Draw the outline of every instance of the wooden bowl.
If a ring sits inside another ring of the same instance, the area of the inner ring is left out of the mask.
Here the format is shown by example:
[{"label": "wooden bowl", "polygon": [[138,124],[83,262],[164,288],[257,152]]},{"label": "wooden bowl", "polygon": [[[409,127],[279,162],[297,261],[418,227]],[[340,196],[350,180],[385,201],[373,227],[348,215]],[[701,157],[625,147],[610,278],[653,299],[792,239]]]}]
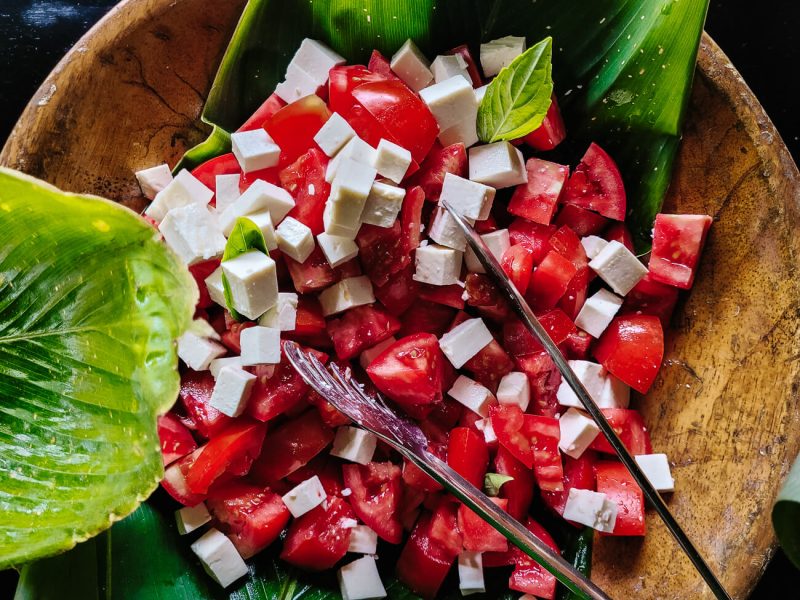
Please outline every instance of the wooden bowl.
[{"label": "wooden bowl", "polygon": [[[675,177],[665,211],[712,214],[715,219],[694,290],[678,310],[667,339],[665,366],[652,392],[636,401],[651,431],[654,447],[674,461],[677,490],[668,501],[673,511],[735,598],[746,598],[766,566],[776,546],[770,523],[770,507],[788,467],[800,449],[798,397],[800,295],[798,286],[800,175],[781,139],[751,91],[714,42],[707,37],[703,41],[687,125]],[[96,193],[141,209],[134,170],[168,160],[173,165],[185,150],[206,137],[198,117],[217,65],[244,1],[217,2],[210,11],[205,0],[128,0],[113,10],[68,53],[30,102],[1,153],[0,162],[72,191]],[[596,545],[594,579],[616,598],[710,599],[710,594],[657,518],[649,513],[646,539],[603,539]]]}]

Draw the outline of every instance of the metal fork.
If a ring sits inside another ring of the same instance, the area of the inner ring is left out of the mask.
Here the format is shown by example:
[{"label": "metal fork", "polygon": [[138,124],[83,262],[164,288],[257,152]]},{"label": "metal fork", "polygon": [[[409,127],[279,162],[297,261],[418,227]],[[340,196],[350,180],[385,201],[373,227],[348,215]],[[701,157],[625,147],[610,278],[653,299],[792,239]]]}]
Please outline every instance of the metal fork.
[{"label": "metal fork", "polygon": [[374,434],[442,485],[451,493],[500,532],[510,541],[542,566],[573,592],[588,600],[610,600],[609,596],[584,576],[525,527],[496,505],[487,496],[427,449],[428,441],[422,430],[412,421],[395,413],[385,402],[380,394],[371,395],[353,378],[349,368],[343,370],[333,363],[328,370],[313,354],[306,352],[294,342],[285,342],[284,352],[295,369],[312,388],[357,424]]}]

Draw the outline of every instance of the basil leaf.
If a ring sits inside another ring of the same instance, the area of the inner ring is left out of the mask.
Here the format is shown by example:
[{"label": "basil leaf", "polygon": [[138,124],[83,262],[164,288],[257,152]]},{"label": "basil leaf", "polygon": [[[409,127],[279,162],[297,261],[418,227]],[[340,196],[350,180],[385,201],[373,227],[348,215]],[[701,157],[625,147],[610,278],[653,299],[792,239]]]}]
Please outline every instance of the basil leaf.
[{"label": "basil leaf", "polygon": [[[564,558],[574,566],[577,570],[590,579],[592,563],[592,555],[594,532],[592,528],[586,527],[581,530],[573,530],[568,538],[563,551]],[[574,593],[561,585],[560,590],[559,600],[580,600],[582,597]]]},{"label": "basil leaf", "polygon": [[484,479],[484,488],[488,496],[495,497],[499,495],[502,485],[514,479],[513,477],[496,473],[486,473]]},{"label": "basil leaf", "polygon": [[773,526],[777,537],[786,555],[796,566],[800,567],[800,457],[798,457],[791,469],[773,507],[772,514]]},{"label": "basil leaf", "polygon": [[552,70],[552,38],[547,37],[514,59],[511,64],[503,68],[488,86],[478,112],[478,135],[481,141],[486,142],[508,141],[520,138],[533,131],[541,125],[550,106],[553,89]]},{"label": "basil leaf", "polygon": [[[268,255],[268,251],[263,233],[254,222],[246,217],[240,217],[236,221],[226,244],[223,255],[222,262],[232,259],[254,249],[259,250]],[[238,321],[247,320],[244,316],[240,315],[234,308],[229,284],[224,271],[221,278],[226,306],[232,317]]]},{"label": "basil leaf", "polygon": [[45,183],[6,169],[0,171],[0,345],[0,569],[73,547],[130,513],[153,491],[164,473],[155,419],[172,405],[180,388],[174,341],[190,324],[198,294],[194,280],[143,219],[125,207],[97,198],[64,193]]}]

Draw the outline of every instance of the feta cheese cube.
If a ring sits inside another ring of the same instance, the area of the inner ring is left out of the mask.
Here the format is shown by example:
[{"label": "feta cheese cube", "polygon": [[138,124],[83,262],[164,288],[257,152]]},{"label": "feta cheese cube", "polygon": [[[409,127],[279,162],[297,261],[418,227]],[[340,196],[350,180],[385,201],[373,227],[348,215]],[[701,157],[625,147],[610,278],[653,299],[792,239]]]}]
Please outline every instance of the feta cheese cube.
[{"label": "feta cheese cube", "polygon": [[216,218],[211,214],[206,206],[194,203],[170,210],[161,222],[158,228],[168,245],[183,262],[187,265],[222,256],[225,249],[226,241],[219,228]]},{"label": "feta cheese cube", "polygon": [[481,318],[473,318],[463,322],[444,334],[439,341],[440,348],[456,369],[460,368],[494,339],[492,335]]},{"label": "feta cheese cube", "polygon": [[479,105],[482,102],[488,88],[488,84],[487,84],[475,89],[475,94]]},{"label": "feta cheese cube", "polygon": [[581,242],[582,246],[589,260],[593,259],[609,244],[606,240],[597,236],[592,235],[581,238]]},{"label": "feta cheese cube", "polygon": [[563,515],[564,519],[579,523],[605,533],[611,533],[615,527],[617,512],[617,504],[607,498],[605,494],[583,489],[572,488],[569,492]]},{"label": "feta cheese cube", "polygon": [[391,70],[415,92],[419,92],[423,88],[427,86],[433,79],[433,74],[430,69],[430,63],[410,38],[408,39],[392,57],[390,63]]},{"label": "feta cheese cube", "polygon": [[381,139],[376,150],[373,166],[381,176],[395,183],[400,183],[403,179],[412,161],[412,156],[410,151],[386,139]]},{"label": "feta cheese cube", "polygon": [[666,454],[650,454],[648,455],[638,455],[634,457],[639,466],[655,489],[660,492],[674,492],[674,482]]},{"label": "feta cheese cube", "polygon": [[313,233],[309,227],[292,217],[286,217],[280,224],[275,231],[278,243],[278,248],[285,254],[300,263],[304,263],[313,251],[315,246]]},{"label": "feta cheese cube", "polygon": [[208,204],[214,195],[212,191],[188,171],[184,169],[179,172],[172,181],[156,194],[153,201],[143,213],[157,221],[161,221],[170,210],[196,203],[204,206]]},{"label": "feta cheese cube", "polygon": [[296,327],[296,318],[298,302],[298,295],[294,293],[279,292],[276,305],[264,313],[259,319],[259,325],[276,329],[280,331],[293,331]]},{"label": "feta cheese cube", "polygon": [[[428,233],[429,238],[440,245],[455,249],[462,252],[467,249],[467,241],[466,236],[459,227],[452,215],[443,206],[439,206],[435,209]],[[474,219],[463,217],[470,225],[474,225]]]},{"label": "feta cheese cube", "polygon": [[375,299],[369,278],[365,276],[358,276],[344,279],[323,291],[318,297],[325,317],[333,315],[354,307],[374,303]]},{"label": "feta cheese cube", "polygon": [[326,155],[330,157],[334,156],[356,135],[355,132],[348,122],[338,113],[334,112],[331,116],[320,129],[314,137],[314,140]]},{"label": "feta cheese cube", "polygon": [[348,426],[342,426],[337,429],[330,454],[337,457],[353,462],[364,465],[368,464],[372,459],[377,443],[377,438],[372,434],[364,429]]},{"label": "feta cheese cube", "polygon": [[177,340],[177,352],[180,359],[191,369],[195,371],[203,371],[208,369],[211,362],[227,353],[225,348],[219,344],[207,338],[199,336],[195,333],[191,331],[187,331]]},{"label": "feta cheese cube", "polygon": [[291,63],[309,75],[318,85],[322,85],[327,82],[330,71],[333,67],[344,64],[347,60],[319,41],[308,38],[305,38],[293,57]]},{"label": "feta cheese cube", "polygon": [[506,36],[480,45],[480,61],[485,77],[489,78],[497,75],[502,69],[510,64],[514,59],[525,51],[526,47],[526,42],[524,37]]},{"label": "feta cheese cube", "polygon": [[222,174],[215,177],[216,210],[220,214],[240,196],[240,174]]},{"label": "feta cheese cube", "polygon": [[601,288],[599,291],[587,299],[577,316],[575,322],[577,326],[585,331],[595,338],[599,338],[608,326],[623,304],[623,300],[609,291]]},{"label": "feta cheese cube", "polygon": [[276,304],[278,297],[278,289],[276,267],[275,262],[268,256],[257,250],[252,250],[232,259],[222,262],[221,267],[227,280],[231,295],[232,307],[238,312],[250,319],[256,319]]},{"label": "feta cheese cube", "polygon": [[477,101],[471,83],[461,76],[456,76],[425,88],[419,91],[420,96],[435,117],[441,130],[445,130],[471,117],[477,111]]},{"label": "feta cheese cube", "polygon": [[467,68],[467,63],[461,55],[456,54],[454,55],[440,55],[435,58],[431,65],[430,69],[433,74],[435,83],[439,83],[456,76],[463,76],[471,85],[472,81]]},{"label": "feta cheese cube", "polygon": [[272,218],[269,212],[265,211],[257,214],[247,215],[247,218],[253,222],[261,231],[264,237],[267,249],[270,251],[274,250],[278,248],[278,241],[275,229],[272,222]]},{"label": "feta cheese cube", "polygon": [[229,366],[224,366],[218,373],[209,404],[222,413],[230,417],[238,417],[245,411],[256,376],[239,367]]},{"label": "feta cheese cube", "polygon": [[221,306],[225,307],[226,304],[224,296],[224,288],[222,282],[222,268],[218,267],[215,271],[204,280],[206,286],[210,297],[212,301]]},{"label": "feta cheese cube", "polygon": [[244,367],[240,356],[233,356],[231,357],[225,357],[212,360],[209,366],[209,370],[214,378],[216,380],[223,367],[235,367],[239,368]]},{"label": "feta cheese cube", "polygon": [[229,538],[217,529],[212,528],[191,545],[191,549],[199,559],[205,571],[224,588],[231,584],[248,573],[248,567]]},{"label": "feta cheese cube", "polygon": [[484,418],[488,416],[490,406],[494,403],[495,398],[489,389],[484,386],[465,376],[460,375],[448,391],[448,395],[461,404]]},{"label": "feta cheese cube", "polygon": [[[510,241],[510,237],[508,229],[501,229],[480,236],[493,255],[499,262],[506,251],[511,246]],[[485,270],[477,257],[470,247],[467,247],[465,257],[467,268],[470,272],[477,273],[485,273]]]},{"label": "feta cheese cube", "polygon": [[256,326],[242,330],[240,335],[241,353],[242,365],[249,366],[263,364],[279,364],[281,356],[280,329],[261,326]]},{"label": "feta cheese cube", "polygon": [[327,496],[318,475],[315,475],[310,478],[302,482],[281,497],[283,501],[293,517],[297,518],[312,510],[324,502]]},{"label": "feta cheese cube", "polygon": [[613,240],[607,244],[595,258],[590,261],[589,266],[618,294],[624,296],[648,273],[647,268],[620,242]]},{"label": "feta cheese cube", "polygon": [[402,205],[406,192],[403,188],[376,181],[373,184],[365,204],[361,217],[361,222],[381,227],[388,228],[393,226],[396,220]]},{"label": "feta cheese cube", "polygon": [[520,184],[527,183],[527,172],[524,159],[521,152],[507,141],[493,143],[477,146],[469,149],[469,179],[498,189],[515,186]]},{"label": "feta cheese cube", "polygon": [[599,433],[599,428],[593,420],[575,408],[571,408],[559,418],[559,423],[560,435],[559,448],[567,455],[577,460],[583,454]]},{"label": "feta cheese cube", "polygon": [[530,384],[527,375],[521,372],[511,372],[502,377],[499,384],[496,395],[498,402],[502,405],[518,405],[523,412],[526,411],[530,401]]},{"label": "feta cheese cube", "polygon": [[354,239],[360,227],[362,213],[377,173],[373,168],[347,158],[342,161],[337,170],[323,216],[325,233],[332,235]]},{"label": "feta cheese cube", "polygon": [[226,236],[230,234],[238,218],[257,214],[267,211],[271,216],[273,225],[280,222],[294,206],[294,199],[287,191],[277,186],[262,180],[256,180],[247,190],[221,213],[218,218],[220,228]]},{"label": "feta cheese cube", "polygon": [[415,254],[415,272],[412,278],[419,282],[442,286],[454,284],[459,280],[462,261],[462,253],[454,249],[434,244],[418,247]]},{"label": "feta cheese cube", "polygon": [[285,76],[285,80],[279,83],[275,89],[275,94],[277,95],[288,104],[290,104],[308,96],[315,94],[320,86],[317,81],[302,69],[292,62],[289,62]]},{"label": "feta cheese cube", "polygon": [[609,372],[606,372],[606,378],[605,383],[601,397],[597,402],[598,407],[603,408],[628,408],[630,399],[630,387]]},{"label": "feta cheese cube", "polygon": [[461,215],[478,220],[484,220],[489,217],[495,195],[495,189],[485,185],[465,179],[451,173],[447,173],[443,181],[442,193],[440,198],[445,200]]},{"label": "feta cheese cube", "polygon": [[351,260],[357,256],[359,249],[353,240],[347,237],[335,236],[324,233],[320,233],[317,237],[317,242],[332,269]]},{"label": "feta cheese cube", "polygon": [[487,417],[487,418],[482,419],[475,422],[476,428],[483,433],[486,444],[491,446],[497,443],[498,441],[496,434],[491,423],[491,419]]},{"label": "feta cheese cube", "polygon": [[365,600],[385,598],[387,594],[382,582],[373,556],[365,556],[340,568],[337,575],[343,600]]},{"label": "feta cheese cube", "polygon": [[477,130],[477,106],[474,113],[448,128],[441,131],[438,137],[439,142],[445,147],[453,144],[462,143],[467,148],[471,147],[479,141]]},{"label": "feta cheese cube", "polygon": [[244,173],[247,173],[276,166],[279,160],[280,148],[272,139],[262,127],[251,131],[235,132],[231,134],[231,141],[232,151]]},{"label": "feta cheese cube", "polygon": [[330,184],[335,178],[340,164],[347,158],[363,165],[367,165],[371,167],[374,163],[377,150],[357,136],[355,136],[346,143],[345,145],[327,165],[325,179]]},{"label": "feta cheese cube", "polygon": [[351,528],[350,541],[348,552],[372,555],[376,554],[378,538],[377,533],[369,527],[365,525],[356,525]]},{"label": "feta cheese cube", "polygon": [[482,563],[482,554],[478,552],[463,551],[458,557],[459,588],[462,595],[465,596],[478,593],[483,593],[486,591],[485,587]]},{"label": "feta cheese cube", "polygon": [[150,200],[154,199],[157,193],[161,191],[172,182],[173,178],[170,168],[166,163],[153,167],[137,171],[135,175],[144,196]]},{"label": "feta cheese cube", "polygon": [[201,502],[194,506],[185,506],[175,512],[176,522],[178,530],[180,535],[186,535],[198,529],[211,520],[211,516],[208,511],[204,502]]},{"label": "feta cheese cube", "polygon": [[[589,394],[596,404],[602,396],[605,386],[607,371],[603,366],[589,361],[579,360],[569,360],[568,363]],[[572,389],[566,381],[562,379],[561,383],[557,391],[557,398],[560,405],[570,407],[583,408],[583,405],[575,394]]]}]

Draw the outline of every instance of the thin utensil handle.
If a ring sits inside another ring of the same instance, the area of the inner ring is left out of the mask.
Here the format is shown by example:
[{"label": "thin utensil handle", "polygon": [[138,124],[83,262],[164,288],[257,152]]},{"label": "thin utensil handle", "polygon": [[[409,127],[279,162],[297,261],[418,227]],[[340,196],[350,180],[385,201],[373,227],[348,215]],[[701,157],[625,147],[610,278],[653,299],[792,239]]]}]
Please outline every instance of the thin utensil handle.
[{"label": "thin utensil handle", "polygon": [[669,530],[714,594],[719,600],[732,600],[700,553],[675,519],[661,496],[648,479],[569,365],[561,352],[542,326],[525,300],[516,288],[509,280],[502,268],[478,234],[446,201],[440,201],[465,235],[468,243],[483,266],[504,294],[526,327],[544,347],[554,362],[564,379],[569,385],[605,436],[621,461],[630,473]]}]

